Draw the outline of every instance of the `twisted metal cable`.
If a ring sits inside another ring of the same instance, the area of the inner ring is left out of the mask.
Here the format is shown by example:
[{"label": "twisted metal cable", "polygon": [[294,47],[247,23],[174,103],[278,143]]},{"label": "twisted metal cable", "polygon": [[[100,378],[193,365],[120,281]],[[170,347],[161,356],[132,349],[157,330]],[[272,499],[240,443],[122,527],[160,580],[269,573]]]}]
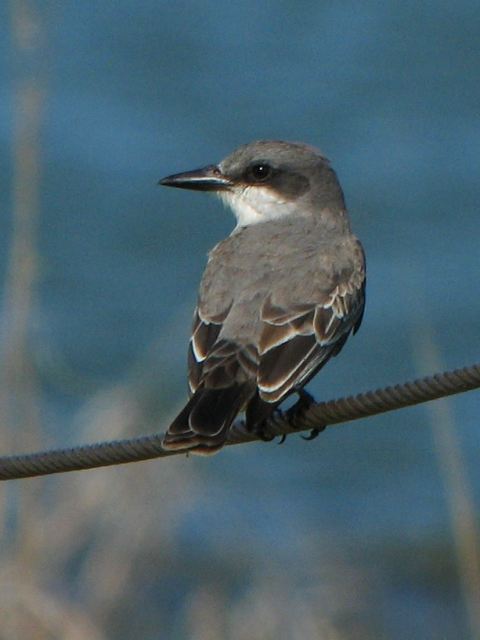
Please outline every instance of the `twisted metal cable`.
[{"label": "twisted metal cable", "polygon": [[[330,401],[312,404],[304,410],[294,413],[286,412],[273,416],[266,425],[265,435],[271,437],[286,435],[309,429],[320,430],[327,426],[378,414],[479,388],[480,384],[480,363],[465,368],[448,371],[412,381]],[[103,442],[71,448],[52,450],[29,454],[0,457],[0,480],[16,479],[112,465],[170,456],[178,453],[163,450],[161,445],[163,434],[154,434],[130,439]],[[238,444],[258,440],[258,436],[247,431],[242,420],[231,427],[227,444]]]}]

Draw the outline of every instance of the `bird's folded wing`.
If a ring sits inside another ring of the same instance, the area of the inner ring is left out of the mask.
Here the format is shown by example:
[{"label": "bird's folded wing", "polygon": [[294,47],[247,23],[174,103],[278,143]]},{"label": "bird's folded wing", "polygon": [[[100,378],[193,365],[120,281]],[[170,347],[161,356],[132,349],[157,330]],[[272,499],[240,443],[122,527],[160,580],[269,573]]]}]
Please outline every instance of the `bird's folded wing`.
[{"label": "bird's folded wing", "polygon": [[324,295],[322,299],[309,304],[277,305],[270,296],[264,303],[261,314],[263,328],[258,347],[260,361],[258,375],[258,386],[261,398],[269,402],[277,402],[287,395],[296,387],[302,386],[324,365],[329,358],[339,352],[351,331],[355,332],[359,327],[362,318],[365,295],[365,280],[357,274],[347,282],[340,283],[329,293]]},{"label": "bird's folded wing", "polygon": [[222,354],[222,345],[216,343],[224,321],[230,311],[231,303],[224,311],[207,317],[201,313],[198,306],[195,311],[189,347],[188,356],[189,388],[192,394],[195,392],[202,380],[204,364],[207,357],[211,360],[213,347],[218,351],[217,358],[232,355],[228,353]]},{"label": "bird's folded wing", "polygon": [[338,354],[350,333],[358,330],[362,318],[365,299],[365,287],[364,270],[360,269],[337,282],[330,292],[319,294],[314,302],[302,304],[277,304],[271,294],[267,297],[261,309],[260,317],[262,328],[260,338],[247,345],[220,338],[222,326],[230,311],[231,305],[222,312],[215,315],[208,315],[198,309],[195,313],[189,352],[189,383],[192,394],[199,388],[220,389],[233,385],[249,383],[257,386],[262,399],[270,403],[277,403],[298,387],[302,386],[333,356]]}]

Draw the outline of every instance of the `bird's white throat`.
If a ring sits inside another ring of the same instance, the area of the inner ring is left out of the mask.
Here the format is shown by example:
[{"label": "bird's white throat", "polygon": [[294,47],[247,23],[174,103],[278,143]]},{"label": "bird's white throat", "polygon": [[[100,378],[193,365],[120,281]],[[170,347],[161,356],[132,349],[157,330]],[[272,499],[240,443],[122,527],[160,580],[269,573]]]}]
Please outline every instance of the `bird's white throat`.
[{"label": "bird's white throat", "polygon": [[237,220],[237,226],[240,227],[261,223],[266,221],[281,218],[294,212],[295,204],[294,202],[284,200],[272,190],[267,187],[251,186],[247,186],[227,191],[219,191],[218,194],[224,203],[231,208]]}]

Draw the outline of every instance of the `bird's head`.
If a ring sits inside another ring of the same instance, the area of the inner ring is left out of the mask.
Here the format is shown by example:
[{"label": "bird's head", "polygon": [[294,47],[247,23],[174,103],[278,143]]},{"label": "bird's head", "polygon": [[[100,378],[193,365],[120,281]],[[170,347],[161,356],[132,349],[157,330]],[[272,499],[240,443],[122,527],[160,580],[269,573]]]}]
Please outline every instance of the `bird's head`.
[{"label": "bird's head", "polygon": [[246,226],[291,215],[300,215],[309,216],[326,209],[343,210],[345,206],[341,189],[335,174],[328,161],[319,151],[308,145],[278,141],[259,141],[241,146],[219,163],[196,170],[169,176],[160,181],[160,185],[215,192],[227,204],[231,207],[237,219],[238,226]]}]

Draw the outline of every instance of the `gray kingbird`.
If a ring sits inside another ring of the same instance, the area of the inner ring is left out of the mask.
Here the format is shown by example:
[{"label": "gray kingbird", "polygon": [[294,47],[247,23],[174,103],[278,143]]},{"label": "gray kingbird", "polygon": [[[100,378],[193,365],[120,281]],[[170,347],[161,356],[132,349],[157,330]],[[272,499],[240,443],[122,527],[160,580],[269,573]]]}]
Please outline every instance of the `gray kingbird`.
[{"label": "gray kingbird", "polygon": [[351,231],[342,189],[329,162],[318,150],[303,144],[278,141],[258,141],[240,147],[218,164],[164,178],[159,184],[174,187],[215,192],[234,212],[238,223],[231,235],[216,245],[210,253],[200,287],[188,355],[190,399],[168,429],[162,445],[166,450],[184,450],[206,455],[216,452],[226,441],[229,428],[238,413],[245,411],[246,427],[261,436],[263,425],[278,405],[293,392],[301,393],[302,388],[331,358],[339,353],[350,333],[357,331],[361,323],[365,301],[365,259],[361,244]]}]

